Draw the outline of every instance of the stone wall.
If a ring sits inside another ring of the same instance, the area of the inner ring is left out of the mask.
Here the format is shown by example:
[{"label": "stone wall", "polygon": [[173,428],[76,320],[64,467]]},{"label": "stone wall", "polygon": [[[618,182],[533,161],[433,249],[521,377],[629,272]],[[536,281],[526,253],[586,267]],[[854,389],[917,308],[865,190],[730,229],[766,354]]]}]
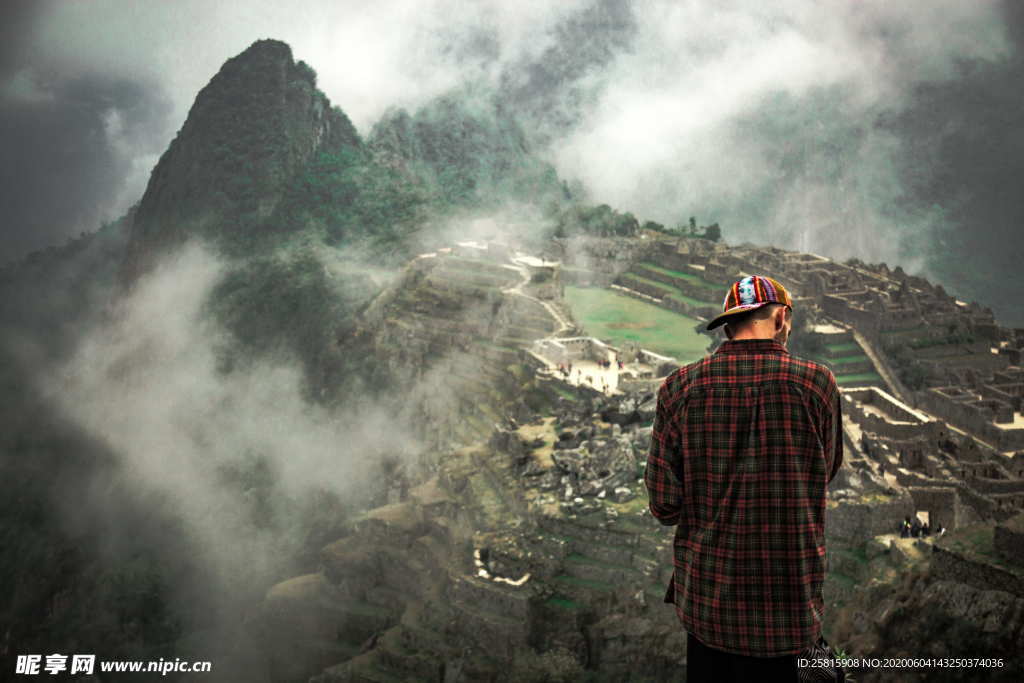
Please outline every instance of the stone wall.
[{"label": "stone wall", "polygon": [[[940,422],[932,420],[924,421],[922,416],[877,387],[860,387],[843,391],[844,411],[851,419],[865,430],[891,439],[904,440],[937,437],[943,426]],[[866,408],[867,405],[873,406],[892,418],[890,420],[869,412]]]},{"label": "stone wall", "polygon": [[716,262],[708,262],[705,268],[705,279],[709,282],[727,283],[734,282],[738,279],[739,271],[738,266]]},{"label": "stone wall", "polygon": [[853,306],[842,296],[831,294],[827,294],[822,297],[822,307],[827,315],[852,325],[859,331],[869,337],[877,334],[879,327],[878,317],[875,313]]},{"label": "stone wall", "polygon": [[900,493],[899,495],[879,502],[839,502],[836,506],[829,505],[826,509],[825,520],[827,537],[855,543],[859,543],[878,535],[895,532],[904,518],[913,515],[915,511],[914,501],[908,493]]},{"label": "stone wall", "polygon": [[660,305],[670,310],[692,318],[700,318],[711,319],[721,311],[709,306],[695,306],[681,300],[670,297],[665,297],[660,301]]},{"label": "stone wall", "polygon": [[1024,532],[1020,528],[1020,518],[1019,516],[1005,525],[997,525],[994,530],[993,542],[995,551],[1007,561],[1019,567],[1024,568]]},{"label": "stone wall", "polygon": [[641,276],[667,285],[678,289],[683,294],[699,301],[704,301],[714,305],[714,300],[724,295],[724,286],[721,293],[709,289],[684,278],[677,277],[660,271],[644,269],[642,273],[635,273]]},{"label": "stone wall", "polygon": [[1002,521],[1016,513],[1012,510],[1001,509],[996,501],[973,490],[962,482],[952,482],[929,479],[921,475],[900,468],[894,474],[899,484],[905,487],[945,488],[952,485],[957,491],[961,505],[958,509],[959,523],[964,524],[966,519],[979,520],[991,520]]},{"label": "stone wall", "polygon": [[924,423],[922,416],[884,391],[874,387],[869,387],[861,389],[852,389],[843,393],[854,398],[862,403],[872,405],[898,421],[918,423]]},{"label": "stone wall", "polygon": [[955,487],[927,487],[913,486],[908,489],[913,499],[916,511],[927,511],[929,515],[929,525],[934,532],[941,525],[949,530],[957,529],[960,524],[960,509],[959,496]]},{"label": "stone wall", "polygon": [[573,338],[543,339],[534,343],[534,351],[554,363],[567,363],[580,360],[603,360],[608,358],[608,352],[616,349],[595,338],[589,337],[575,337]]},{"label": "stone wall", "polygon": [[1002,429],[991,422],[992,412],[979,410],[976,402],[967,402],[956,400],[956,396],[948,396],[949,388],[942,388],[941,392],[934,389],[923,390],[917,394],[918,402],[924,409],[964,430],[972,433],[1000,450],[1013,450],[1024,448],[1024,429]]},{"label": "stone wall", "polygon": [[970,483],[972,487],[980,493],[993,494],[1005,494],[1024,493],[1024,481],[1017,479],[998,479],[978,476],[972,479]]},{"label": "stone wall", "polygon": [[618,283],[623,286],[651,297],[660,301],[664,297],[670,292],[654,284],[643,281],[629,273],[623,273],[618,279]]},{"label": "stone wall", "polygon": [[1024,596],[1024,579],[1013,573],[990,564],[969,559],[961,554],[937,545],[933,549],[931,560],[931,573],[934,578],[949,580],[969,585],[982,590],[995,590],[1007,592],[1019,596]]},{"label": "stone wall", "polygon": [[660,266],[672,270],[685,271],[690,262],[691,254],[679,253],[674,249],[661,248],[653,250],[646,255],[647,259]]},{"label": "stone wall", "polygon": [[618,389],[625,392],[632,393],[643,393],[657,391],[664,380],[663,376],[658,378],[622,379],[621,377],[618,382]]}]

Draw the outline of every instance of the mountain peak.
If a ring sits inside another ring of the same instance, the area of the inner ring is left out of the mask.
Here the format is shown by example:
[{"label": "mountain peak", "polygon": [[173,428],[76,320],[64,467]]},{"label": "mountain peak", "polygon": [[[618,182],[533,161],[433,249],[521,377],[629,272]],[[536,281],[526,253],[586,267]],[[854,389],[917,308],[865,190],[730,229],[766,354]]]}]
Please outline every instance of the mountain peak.
[{"label": "mountain peak", "polygon": [[236,242],[263,228],[279,202],[287,180],[304,167],[318,150],[361,145],[357,132],[342,111],[332,107],[326,96],[316,88],[316,73],[303,61],[295,62],[289,45],[279,40],[261,39],[227,61],[197,96],[184,125],[154,168],[138,211],[130,240],[123,276],[129,283],[150,266],[160,252],[195,234],[220,243]]}]

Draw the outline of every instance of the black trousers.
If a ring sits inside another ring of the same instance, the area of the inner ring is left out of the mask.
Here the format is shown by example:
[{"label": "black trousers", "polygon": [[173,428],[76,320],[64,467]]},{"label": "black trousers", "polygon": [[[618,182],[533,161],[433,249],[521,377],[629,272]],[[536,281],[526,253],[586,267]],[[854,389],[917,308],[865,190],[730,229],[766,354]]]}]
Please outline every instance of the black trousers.
[{"label": "black trousers", "polygon": [[788,655],[777,657],[759,657],[738,655],[711,648],[704,644],[692,634],[688,633],[687,644],[687,683],[753,683],[783,681],[794,683],[798,680],[797,665],[797,655]]}]

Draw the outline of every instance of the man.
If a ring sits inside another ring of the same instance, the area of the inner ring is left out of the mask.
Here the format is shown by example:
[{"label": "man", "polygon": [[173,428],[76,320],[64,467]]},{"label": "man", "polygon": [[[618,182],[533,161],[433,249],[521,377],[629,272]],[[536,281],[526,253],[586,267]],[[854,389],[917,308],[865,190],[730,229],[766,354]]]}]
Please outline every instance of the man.
[{"label": "man", "polygon": [[724,324],[727,338],[712,355],[683,367],[667,377],[660,389],[645,477],[652,514],[664,525],[677,525],[674,541],[674,575],[667,594],[688,634],[688,681],[796,680],[798,654],[820,644],[824,608],[822,589],[825,571],[824,516],[827,486],[842,464],[841,400],[834,376],[824,365],[790,356],[786,347],[792,324],[792,299],[784,287],[771,277],[749,276],[731,285],[720,314],[707,325],[708,331]]}]

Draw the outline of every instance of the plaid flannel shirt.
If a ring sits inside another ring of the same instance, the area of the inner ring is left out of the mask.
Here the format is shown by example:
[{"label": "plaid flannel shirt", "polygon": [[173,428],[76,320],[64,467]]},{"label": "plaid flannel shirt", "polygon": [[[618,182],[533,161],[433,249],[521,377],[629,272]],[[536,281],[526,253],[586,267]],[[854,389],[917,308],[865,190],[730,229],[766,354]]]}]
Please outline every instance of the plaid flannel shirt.
[{"label": "plaid flannel shirt", "polygon": [[674,541],[674,573],[665,602],[674,602],[683,627],[710,647],[741,655],[774,656],[796,653],[819,640],[824,609],[822,588],[825,571],[824,516],[827,486],[843,462],[840,394],[833,373],[824,365],[790,356],[784,345],[768,338],[724,341],[715,353],[681,368],[667,377],[660,389],[645,477],[652,514],[665,525],[677,525]]}]

